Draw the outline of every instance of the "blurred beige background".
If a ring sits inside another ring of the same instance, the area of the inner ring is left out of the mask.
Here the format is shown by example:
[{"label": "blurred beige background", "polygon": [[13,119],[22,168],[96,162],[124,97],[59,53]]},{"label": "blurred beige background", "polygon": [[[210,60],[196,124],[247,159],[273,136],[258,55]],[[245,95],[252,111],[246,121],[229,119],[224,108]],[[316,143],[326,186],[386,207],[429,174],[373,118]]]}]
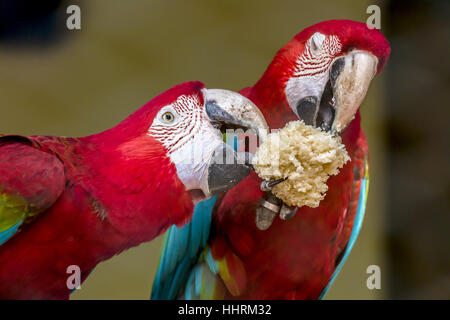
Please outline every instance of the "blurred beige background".
[{"label": "blurred beige background", "polygon": [[[4,133],[29,135],[34,134],[84,136],[110,128],[157,94],[182,81],[201,80],[210,88],[240,89],[253,84],[262,74],[279,48],[305,27],[323,20],[342,18],[363,21],[367,19],[366,8],[375,1],[241,1],[113,1],[89,0],[80,3],[82,15],[82,31],[70,31],[62,40],[52,47],[25,49],[0,47],[0,132]],[[382,192],[385,188],[385,164],[382,125],[380,120],[384,115],[383,76],[376,78],[362,107],[363,125],[368,137],[371,154],[371,176],[368,207],[362,232],[349,259],[328,295],[327,299],[378,299],[387,297],[389,268],[382,231],[385,220],[385,200]],[[71,299],[148,299],[159,256],[161,237],[150,243],[141,245],[99,265],[82,285],[82,289],[72,294]],[[380,265],[382,273],[382,290],[369,290],[366,286],[366,267],[373,264]]]}]

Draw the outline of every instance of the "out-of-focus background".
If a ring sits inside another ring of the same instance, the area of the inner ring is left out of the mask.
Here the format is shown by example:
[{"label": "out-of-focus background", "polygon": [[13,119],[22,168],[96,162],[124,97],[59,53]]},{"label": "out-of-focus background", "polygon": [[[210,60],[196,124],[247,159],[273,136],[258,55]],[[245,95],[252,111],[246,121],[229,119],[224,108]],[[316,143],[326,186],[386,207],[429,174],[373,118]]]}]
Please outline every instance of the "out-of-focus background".
[{"label": "out-of-focus background", "polygon": [[[374,80],[362,106],[363,126],[367,134],[371,155],[371,181],[367,213],[362,232],[349,259],[328,295],[327,299],[450,298],[450,214],[448,102],[449,82],[449,28],[450,2],[444,0],[346,1],[321,0],[311,1],[289,0],[167,1],[163,0],[107,1],[52,1],[0,0],[0,133],[30,135],[34,134],[84,136],[110,128],[159,93],[182,81],[201,80],[210,88],[240,89],[253,84],[262,74],[277,50],[305,27],[324,20],[337,19],[368,20],[367,7],[374,3],[381,7],[381,29],[392,45],[392,55],[383,73]],[[148,299],[159,256],[161,237],[154,241],[129,250],[98,266],[78,291],[71,295],[71,299]],[[67,8],[72,3],[81,7],[81,30],[68,31],[66,27]],[[369,290],[366,285],[368,265],[377,265],[381,267],[382,290]]]}]

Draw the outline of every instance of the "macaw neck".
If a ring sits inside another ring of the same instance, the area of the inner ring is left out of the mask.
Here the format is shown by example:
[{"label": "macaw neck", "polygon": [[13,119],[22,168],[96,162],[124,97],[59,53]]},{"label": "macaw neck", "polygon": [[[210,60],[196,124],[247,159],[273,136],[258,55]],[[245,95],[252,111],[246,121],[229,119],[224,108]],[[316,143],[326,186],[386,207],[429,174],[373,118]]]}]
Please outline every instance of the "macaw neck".
[{"label": "macaw neck", "polygon": [[352,153],[353,151],[357,146],[357,140],[363,135],[361,125],[361,117],[359,109],[358,109],[354,117],[354,118],[344,130],[341,134],[342,141],[346,148],[349,153]]},{"label": "macaw neck", "polygon": [[256,104],[263,114],[267,122],[270,129],[278,129],[284,127],[287,122],[298,120],[298,119],[286,101],[284,94],[277,93],[273,90],[269,89],[271,85],[260,81],[252,88],[242,92],[245,95]]},{"label": "macaw neck", "polygon": [[82,159],[82,167],[86,169],[81,176],[81,183],[90,192],[108,221],[122,233],[129,234],[132,239],[139,242],[149,241],[160,234],[167,228],[173,224],[181,224],[190,217],[193,211],[192,201],[183,184],[178,177],[175,165],[169,159],[164,148],[155,140],[146,134],[121,138],[114,132],[81,138],[78,152]]}]

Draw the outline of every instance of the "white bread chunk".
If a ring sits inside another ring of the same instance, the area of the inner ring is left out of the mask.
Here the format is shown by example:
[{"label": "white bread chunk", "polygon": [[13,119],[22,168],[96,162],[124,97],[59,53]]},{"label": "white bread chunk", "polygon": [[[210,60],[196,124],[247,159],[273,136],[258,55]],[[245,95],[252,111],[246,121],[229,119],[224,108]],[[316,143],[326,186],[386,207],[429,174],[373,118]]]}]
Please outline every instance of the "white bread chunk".
[{"label": "white bread chunk", "polygon": [[326,183],[330,175],[336,175],[346,162],[350,160],[344,145],[342,144],[340,136],[334,135],[308,125],[301,121],[292,121],[280,130],[270,133],[265,141],[258,149],[253,160],[253,165],[257,174],[264,180],[273,180],[288,177],[287,180],[275,186],[272,191],[275,195],[289,205],[301,207],[305,205],[313,208],[318,206],[320,202],[325,196],[328,187]]}]

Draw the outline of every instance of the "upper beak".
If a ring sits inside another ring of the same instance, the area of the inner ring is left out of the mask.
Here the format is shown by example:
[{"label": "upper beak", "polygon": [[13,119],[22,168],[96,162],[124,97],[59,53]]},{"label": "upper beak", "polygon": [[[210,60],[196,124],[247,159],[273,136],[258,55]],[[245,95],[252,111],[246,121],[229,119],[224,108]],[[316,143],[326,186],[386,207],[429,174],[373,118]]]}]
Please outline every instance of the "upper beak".
[{"label": "upper beak", "polygon": [[[260,110],[250,100],[239,94],[231,91],[219,89],[203,89],[205,105],[205,109],[207,116],[215,128],[223,132],[228,129],[250,129],[263,141],[268,130],[267,123]],[[214,150],[208,168],[208,176],[203,189],[207,198],[208,197],[219,194],[233,187],[250,174],[251,170],[251,154],[246,152],[238,152],[224,142]]]},{"label": "upper beak", "polygon": [[268,128],[267,122],[261,112],[255,104],[245,97],[235,92],[221,89],[204,89],[205,108],[208,116],[212,123],[220,126],[220,129],[235,129],[239,128],[246,129],[250,129],[263,140]]},{"label": "upper beak", "polygon": [[336,103],[336,114],[332,129],[337,132],[342,131],[350,122],[353,118],[357,110],[365,97],[372,79],[376,73],[378,59],[373,55],[367,52],[359,51],[353,51],[344,57],[344,65],[341,69],[341,71],[333,85],[334,96]]},{"label": "upper beak", "polygon": [[371,81],[376,73],[378,59],[369,52],[354,50],[334,61],[329,72],[329,79],[320,98],[313,96],[306,97],[300,101],[297,107],[298,115],[307,124],[322,128],[324,130],[339,133],[350,123],[363,100],[368,90]]}]

